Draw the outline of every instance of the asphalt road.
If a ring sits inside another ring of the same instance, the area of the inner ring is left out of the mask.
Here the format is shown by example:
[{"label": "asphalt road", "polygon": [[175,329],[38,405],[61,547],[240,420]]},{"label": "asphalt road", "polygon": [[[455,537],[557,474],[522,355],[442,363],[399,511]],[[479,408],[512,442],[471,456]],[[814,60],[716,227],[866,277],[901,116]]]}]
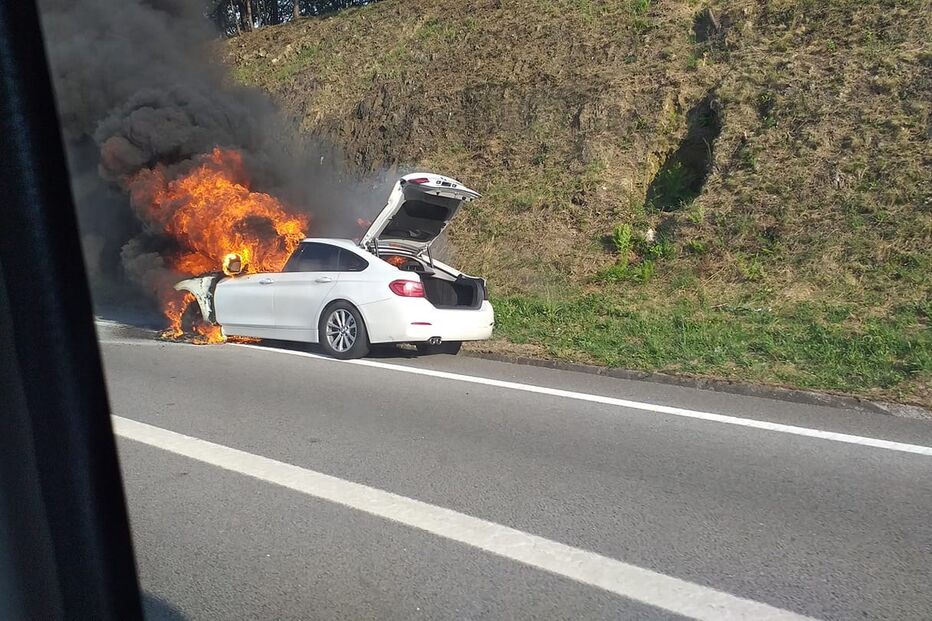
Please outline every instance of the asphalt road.
[{"label": "asphalt road", "polygon": [[932,612],[932,426],[930,422],[449,356],[418,357],[395,350],[358,365],[301,355],[288,347],[196,346],[162,343],[138,331],[103,325],[99,329],[143,587],[154,617],[170,619],[473,619],[484,618],[641,619],[696,618],[791,618],[793,614],[824,619],[931,619]]}]

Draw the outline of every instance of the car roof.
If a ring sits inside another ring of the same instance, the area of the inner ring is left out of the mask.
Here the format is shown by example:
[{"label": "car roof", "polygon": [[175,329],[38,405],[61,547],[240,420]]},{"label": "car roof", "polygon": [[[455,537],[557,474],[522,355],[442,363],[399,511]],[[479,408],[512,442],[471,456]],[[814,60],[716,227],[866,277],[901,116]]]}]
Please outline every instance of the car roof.
[{"label": "car roof", "polygon": [[348,239],[334,238],[305,238],[301,243],[311,242],[320,243],[324,243],[356,251],[360,250],[358,244],[352,240]]}]

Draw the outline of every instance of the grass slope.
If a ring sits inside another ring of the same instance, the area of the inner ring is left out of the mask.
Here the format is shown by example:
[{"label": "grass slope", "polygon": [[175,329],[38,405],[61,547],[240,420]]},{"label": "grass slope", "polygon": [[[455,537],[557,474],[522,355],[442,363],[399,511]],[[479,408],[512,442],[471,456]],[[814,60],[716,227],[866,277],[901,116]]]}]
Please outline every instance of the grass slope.
[{"label": "grass slope", "polygon": [[849,392],[932,405],[932,168],[930,105],[932,98],[932,4],[927,0],[711,0],[385,0],[367,7],[251,33],[228,41],[221,52],[237,80],[265,88],[302,121],[305,131],[334,138],[362,169],[412,165],[448,172],[486,195],[457,220],[451,239],[459,267],[490,278],[499,318],[497,349],[641,369],[742,379]]}]

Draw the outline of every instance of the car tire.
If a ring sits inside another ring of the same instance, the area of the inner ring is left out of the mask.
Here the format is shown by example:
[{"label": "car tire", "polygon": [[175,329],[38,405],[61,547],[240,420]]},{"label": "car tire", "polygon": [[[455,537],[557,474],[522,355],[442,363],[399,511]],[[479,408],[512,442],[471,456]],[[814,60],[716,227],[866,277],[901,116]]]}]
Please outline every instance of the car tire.
[{"label": "car tire", "polygon": [[353,359],[365,357],[369,352],[368,334],[362,317],[358,310],[351,304],[345,301],[337,301],[327,306],[321,314],[318,327],[318,341],[323,352],[332,357],[339,359]]},{"label": "car tire", "polygon": [[432,345],[428,343],[417,343],[416,346],[418,353],[423,355],[442,354],[447,354],[454,355],[458,354],[462,346],[462,341],[445,341],[436,345]]},{"label": "car tire", "polygon": [[202,314],[199,304],[195,301],[190,301],[181,315],[181,323],[180,321],[183,337],[193,338],[200,335],[198,328],[208,325]]}]

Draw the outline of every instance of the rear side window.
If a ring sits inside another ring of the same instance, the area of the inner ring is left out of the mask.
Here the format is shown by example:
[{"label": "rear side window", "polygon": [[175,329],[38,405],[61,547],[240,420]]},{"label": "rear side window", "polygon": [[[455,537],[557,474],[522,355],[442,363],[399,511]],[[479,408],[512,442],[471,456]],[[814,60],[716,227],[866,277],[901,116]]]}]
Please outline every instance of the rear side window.
[{"label": "rear side window", "polygon": [[358,255],[345,249],[340,249],[339,271],[356,272],[362,271],[368,267],[368,262]]},{"label": "rear side window", "polygon": [[306,272],[329,271],[338,271],[340,259],[340,249],[326,244],[314,243],[303,243],[289,260],[284,268],[284,272]]}]

